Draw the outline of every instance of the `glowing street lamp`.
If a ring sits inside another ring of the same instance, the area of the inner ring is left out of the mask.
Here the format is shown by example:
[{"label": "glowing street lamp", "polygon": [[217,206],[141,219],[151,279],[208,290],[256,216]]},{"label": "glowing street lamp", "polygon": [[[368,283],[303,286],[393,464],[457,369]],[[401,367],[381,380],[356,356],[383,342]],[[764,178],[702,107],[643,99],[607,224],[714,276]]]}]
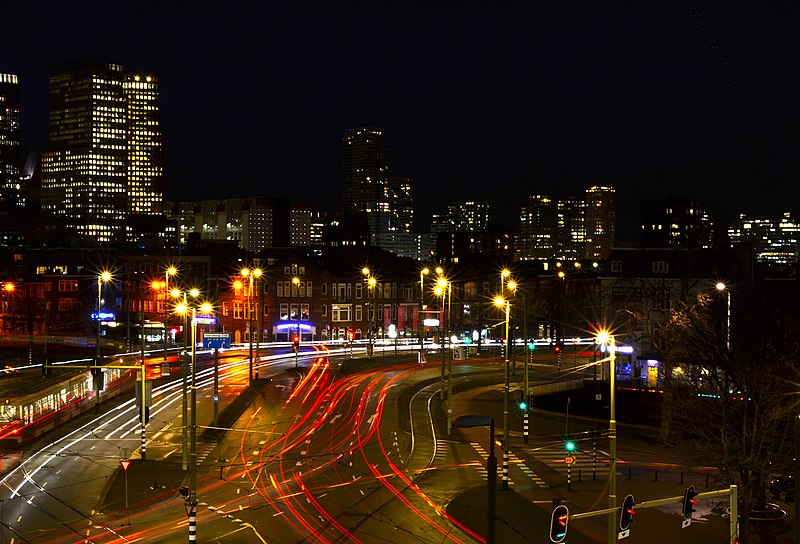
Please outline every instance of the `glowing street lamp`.
[{"label": "glowing street lamp", "polygon": [[163,336],[164,348],[163,361],[166,362],[168,354],[168,314],[169,316],[167,298],[170,291],[169,288],[169,278],[176,275],[178,271],[175,266],[169,266],[165,271],[164,294],[164,321]]},{"label": "glowing street lamp", "polygon": [[[191,385],[190,389],[191,401],[191,417],[190,454],[191,462],[189,466],[190,474],[189,492],[187,501],[189,505],[188,522],[189,542],[196,542],[197,472],[197,455],[196,442],[197,420],[196,376],[196,360],[197,324],[203,322],[210,318],[213,310],[212,305],[206,302],[189,307],[187,301],[176,305],[176,312],[187,318],[191,311],[191,339],[192,343],[191,350]],[[184,399],[186,397],[184,388]],[[198,309],[200,314],[198,317]]]},{"label": "glowing street lamp", "polygon": [[[609,435],[609,494],[608,499],[609,509],[614,509],[609,513],[608,524],[608,543],[613,544],[617,542],[616,523],[616,434],[615,397],[615,381],[616,367],[615,354],[616,348],[615,341],[615,337],[605,329],[599,331],[596,337],[597,344],[607,344],[609,347],[607,360],[610,366],[609,379],[610,394]],[[597,363],[605,361],[602,360]]]},{"label": "glowing street lamp", "polygon": [[97,299],[96,349],[95,368],[92,369],[94,388],[96,392],[95,399],[95,411],[99,413],[100,395],[100,391],[102,387],[101,351],[100,347],[101,325],[101,316],[102,288],[103,284],[108,283],[112,278],[111,272],[107,271],[103,271],[98,275],[97,282]]},{"label": "glowing street lamp", "polygon": [[188,466],[188,430],[186,424],[188,417],[188,404],[186,392],[188,385],[188,375],[189,373],[187,357],[187,333],[189,329],[188,319],[190,311],[189,299],[187,298],[187,294],[194,299],[198,298],[200,294],[199,289],[193,288],[187,292],[183,291],[173,290],[172,294],[174,298],[179,299],[182,297],[182,302],[178,302],[173,312],[184,317],[183,337],[184,341],[182,367],[182,421],[184,422],[182,432],[182,466],[183,470],[187,470]]},{"label": "glowing street lamp", "polygon": [[422,324],[422,313],[425,309],[424,298],[424,277],[430,273],[430,268],[425,267],[420,270],[420,310],[419,325],[420,347],[421,353],[424,348],[424,328]]},{"label": "glowing street lamp", "polygon": [[[258,280],[262,274],[262,270],[258,268],[251,269],[246,267],[240,271],[240,275],[248,280],[247,299],[248,319],[249,353],[249,372],[248,381],[251,382],[254,376],[253,367],[253,341],[254,337],[253,316],[253,290],[254,280]],[[260,304],[260,296],[256,304]],[[243,284],[239,283],[240,289]],[[255,377],[257,377],[257,368],[256,373]],[[260,324],[260,316],[259,321]]]},{"label": "glowing street lamp", "polygon": [[726,347],[728,351],[730,351],[731,335],[731,305],[730,290],[726,284],[722,282],[718,282],[715,287],[720,292],[725,292],[726,298]]},{"label": "glowing street lamp", "polygon": [[509,362],[508,337],[509,333],[510,301],[502,296],[498,296],[494,298],[494,304],[499,307],[505,308],[505,338],[506,336],[504,359],[505,359],[504,372],[504,401],[503,424],[504,428],[503,435],[503,474],[502,478],[504,490],[508,490],[509,482],[509,474],[508,470],[509,462],[509,413],[508,409],[509,397]]},{"label": "glowing street lamp", "polygon": [[298,305],[296,318],[297,324],[296,334],[292,340],[295,356],[295,368],[298,368],[298,362],[300,349],[301,331],[300,322],[302,318],[302,303],[300,299],[299,288],[301,281],[299,277],[296,276],[291,279],[295,291],[297,294]]}]

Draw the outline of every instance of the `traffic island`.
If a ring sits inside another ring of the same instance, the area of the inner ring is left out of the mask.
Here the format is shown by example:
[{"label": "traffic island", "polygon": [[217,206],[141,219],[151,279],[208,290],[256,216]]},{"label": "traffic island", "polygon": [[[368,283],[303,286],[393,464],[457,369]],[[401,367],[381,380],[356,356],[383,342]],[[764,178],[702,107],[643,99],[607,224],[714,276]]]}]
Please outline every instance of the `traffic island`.
[{"label": "traffic island", "polygon": [[[495,543],[532,542],[545,542],[549,533],[552,503],[541,504],[530,501],[512,489],[503,491],[499,485],[495,494],[496,504]],[[447,507],[447,513],[469,529],[483,538],[487,537],[487,496],[486,485],[472,488],[452,498]],[[571,526],[568,540],[570,544],[593,544],[595,541]]]}]

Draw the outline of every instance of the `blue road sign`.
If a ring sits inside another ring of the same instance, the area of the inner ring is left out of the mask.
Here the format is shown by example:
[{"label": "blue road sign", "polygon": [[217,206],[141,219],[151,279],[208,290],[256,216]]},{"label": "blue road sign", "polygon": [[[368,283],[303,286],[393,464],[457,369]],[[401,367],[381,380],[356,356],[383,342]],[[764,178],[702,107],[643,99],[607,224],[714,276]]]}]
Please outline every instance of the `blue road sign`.
[{"label": "blue road sign", "polygon": [[231,332],[207,332],[203,334],[203,347],[206,348],[218,349],[225,348],[230,348],[231,342]]},{"label": "blue road sign", "polygon": [[220,401],[220,395],[216,393],[212,395],[212,402],[217,403]]}]

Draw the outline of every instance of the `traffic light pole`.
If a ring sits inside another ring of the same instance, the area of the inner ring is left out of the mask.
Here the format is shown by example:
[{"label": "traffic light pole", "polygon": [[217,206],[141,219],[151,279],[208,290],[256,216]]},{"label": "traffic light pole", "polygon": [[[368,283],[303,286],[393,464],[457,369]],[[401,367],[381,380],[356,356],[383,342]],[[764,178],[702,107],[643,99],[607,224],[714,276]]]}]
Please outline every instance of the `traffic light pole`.
[{"label": "traffic light pole", "polygon": [[610,404],[609,427],[609,493],[608,500],[609,508],[615,511],[609,514],[608,523],[608,544],[616,544],[617,540],[616,506],[616,446],[615,391],[615,377],[616,371],[615,364],[615,339],[612,335],[610,339],[609,368]]},{"label": "traffic light pole", "polygon": [[504,384],[504,401],[503,424],[504,428],[503,435],[503,471],[502,482],[503,490],[508,490],[509,484],[509,415],[508,411],[509,393],[510,386],[509,381],[509,329],[510,301],[506,300],[505,331]]}]

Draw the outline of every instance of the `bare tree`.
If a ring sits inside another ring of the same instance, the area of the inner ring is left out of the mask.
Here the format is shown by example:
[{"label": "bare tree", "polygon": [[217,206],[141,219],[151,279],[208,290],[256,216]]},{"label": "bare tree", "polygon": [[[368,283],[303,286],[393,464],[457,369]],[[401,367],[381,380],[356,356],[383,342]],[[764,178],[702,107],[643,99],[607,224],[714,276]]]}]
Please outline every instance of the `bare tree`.
[{"label": "bare tree", "polygon": [[[668,407],[674,428],[682,431],[684,440],[696,441],[697,461],[719,468],[721,483],[740,485],[740,512],[763,510],[766,505],[766,485],[770,473],[788,470],[791,465],[793,447],[792,418],[797,416],[799,384],[797,362],[800,352],[800,321],[762,308],[748,310],[743,303],[737,309],[737,318],[732,324],[726,317],[723,304],[715,297],[700,293],[694,302],[674,309],[665,331],[667,352],[673,371],[671,385],[672,401]],[[740,529],[743,543],[746,537],[748,516],[743,515]],[[729,341],[728,326],[732,333]]]}]

